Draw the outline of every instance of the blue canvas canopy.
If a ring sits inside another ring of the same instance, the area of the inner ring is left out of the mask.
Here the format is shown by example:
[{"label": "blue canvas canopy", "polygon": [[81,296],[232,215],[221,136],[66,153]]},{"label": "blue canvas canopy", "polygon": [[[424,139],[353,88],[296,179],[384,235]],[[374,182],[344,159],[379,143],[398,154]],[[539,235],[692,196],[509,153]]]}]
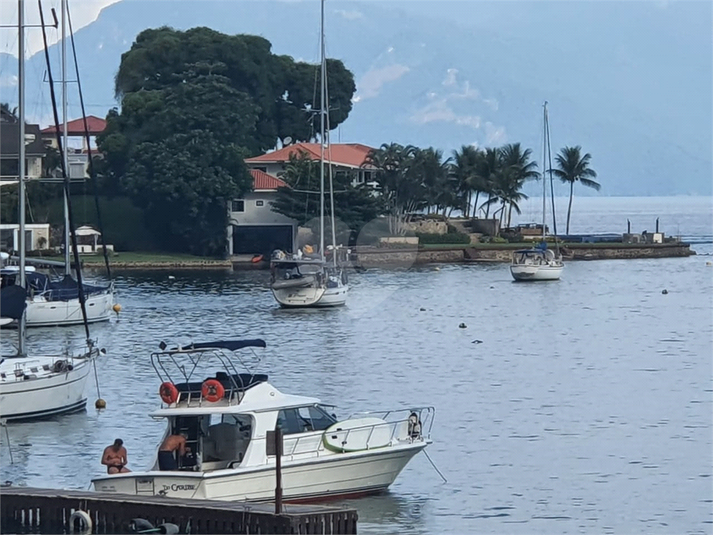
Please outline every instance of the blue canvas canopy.
[{"label": "blue canvas canopy", "polygon": [[181,348],[182,351],[189,351],[193,349],[227,349],[233,351],[247,347],[258,347],[265,348],[266,344],[264,340],[260,339],[251,339],[247,340],[219,341],[211,342],[195,343]]},{"label": "blue canvas canopy", "polygon": [[17,320],[21,318],[26,306],[26,291],[22,286],[16,285],[10,285],[0,289],[0,316]]}]

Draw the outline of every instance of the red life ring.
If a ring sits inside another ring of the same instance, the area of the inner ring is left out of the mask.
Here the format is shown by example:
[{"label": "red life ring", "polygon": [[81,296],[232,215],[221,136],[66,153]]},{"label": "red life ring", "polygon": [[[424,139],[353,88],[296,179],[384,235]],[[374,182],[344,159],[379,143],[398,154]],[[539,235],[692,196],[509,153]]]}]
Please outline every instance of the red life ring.
[{"label": "red life ring", "polygon": [[224,387],[218,380],[214,379],[209,379],[203,382],[201,392],[204,399],[209,402],[216,402],[223,398],[225,391]]},{"label": "red life ring", "polygon": [[177,387],[173,383],[169,382],[165,382],[160,385],[159,394],[163,402],[170,405],[177,401],[179,397],[179,393]]}]

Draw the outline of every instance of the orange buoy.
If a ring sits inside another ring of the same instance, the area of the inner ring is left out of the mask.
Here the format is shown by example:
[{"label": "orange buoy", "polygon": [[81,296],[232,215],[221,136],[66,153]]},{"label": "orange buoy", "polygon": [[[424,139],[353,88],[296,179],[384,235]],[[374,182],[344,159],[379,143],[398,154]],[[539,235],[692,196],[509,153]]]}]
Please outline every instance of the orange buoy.
[{"label": "orange buoy", "polygon": [[258,263],[262,261],[264,257],[262,256],[264,255],[256,255],[252,257],[251,262],[254,263]]},{"label": "orange buoy", "polygon": [[176,402],[179,397],[179,393],[177,387],[173,383],[169,382],[165,382],[161,384],[159,391],[160,396],[163,402],[170,405]]},{"label": "orange buoy", "polygon": [[215,379],[207,379],[202,385],[201,392],[204,399],[209,402],[216,402],[223,398],[225,393],[225,389],[219,381]]}]

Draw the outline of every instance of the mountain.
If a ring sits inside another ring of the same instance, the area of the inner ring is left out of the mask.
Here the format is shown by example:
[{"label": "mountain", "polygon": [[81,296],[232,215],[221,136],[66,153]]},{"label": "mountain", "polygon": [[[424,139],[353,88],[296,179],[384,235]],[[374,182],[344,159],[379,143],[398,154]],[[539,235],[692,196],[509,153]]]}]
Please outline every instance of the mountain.
[{"label": "mountain", "polygon": [[[540,159],[542,103],[548,100],[553,148],[577,144],[592,155],[592,166],[598,173],[603,195],[631,195],[712,194],[713,142],[711,19],[711,3],[691,1],[623,2],[577,1],[478,1],[361,2],[329,0],[326,5],[327,56],[340,58],[354,72],[358,88],[350,118],[333,134],[333,140],[362,142],[374,146],[389,142],[441,148],[447,154],[464,144],[493,145],[520,141]],[[104,9],[96,21],[75,34],[88,113],[102,116],[114,105],[113,82],[122,53],[129,49],[136,35],[145,28],[166,25],[181,29],[204,25],[226,33],[260,34],[272,42],[274,52],[316,63],[319,52],[319,2],[296,0],[184,0],[170,3],[123,0]],[[43,54],[35,54],[28,63],[28,112],[46,124],[50,118]],[[6,59],[0,57],[2,100],[11,101],[5,83],[13,74]],[[53,46],[50,56],[58,62],[58,45]],[[71,116],[79,115],[78,106],[72,105]]]}]

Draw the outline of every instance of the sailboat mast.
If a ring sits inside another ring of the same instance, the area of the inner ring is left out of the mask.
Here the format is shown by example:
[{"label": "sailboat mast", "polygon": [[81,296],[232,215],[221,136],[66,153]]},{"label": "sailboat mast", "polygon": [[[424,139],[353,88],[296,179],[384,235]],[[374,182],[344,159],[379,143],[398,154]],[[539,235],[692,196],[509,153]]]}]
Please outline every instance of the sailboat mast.
[{"label": "sailboat mast", "polygon": [[547,154],[547,101],[544,102],[543,109],[543,171],[542,175],[543,189],[542,203],[543,207],[542,212],[542,240],[546,242],[546,182]]},{"label": "sailboat mast", "polygon": [[[68,146],[67,142],[68,138],[67,125],[67,104],[68,100],[67,89],[67,64],[66,35],[67,0],[61,0],[61,42],[62,82],[62,112],[63,122],[62,124],[63,132],[62,136],[64,149],[62,155],[64,162],[64,167],[69,173],[68,152]],[[64,243],[65,275],[69,275],[71,271],[70,258],[70,238],[69,227],[68,202],[65,194],[64,199]]]},{"label": "sailboat mast", "polygon": [[325,107],[326,71],[325,54],[324,31],[324,0],[321,0],[320,45],[320,60],[321,64],[320,77],[321,81],[320,88],[320,254],[324,260],[325,254],[325,231],[324,227],[325,183],[325,171],[324,166],[325,160],[324,156],[325,148],[325,116],[326,112]]},{"label": "sailboat mast", "polygon": [[[24,51],[25,40],[24,27],[24,0],[18,0],[18,106],[19,123],[18,176],[19,218],[18,244],[19,248],[19,285],[26,289],[25,265],[26,251],[25,222],[25,177],[26,173],[25,156],[25,78]],[[25,355],[25,311],[18,322],[18,355]]]}]

